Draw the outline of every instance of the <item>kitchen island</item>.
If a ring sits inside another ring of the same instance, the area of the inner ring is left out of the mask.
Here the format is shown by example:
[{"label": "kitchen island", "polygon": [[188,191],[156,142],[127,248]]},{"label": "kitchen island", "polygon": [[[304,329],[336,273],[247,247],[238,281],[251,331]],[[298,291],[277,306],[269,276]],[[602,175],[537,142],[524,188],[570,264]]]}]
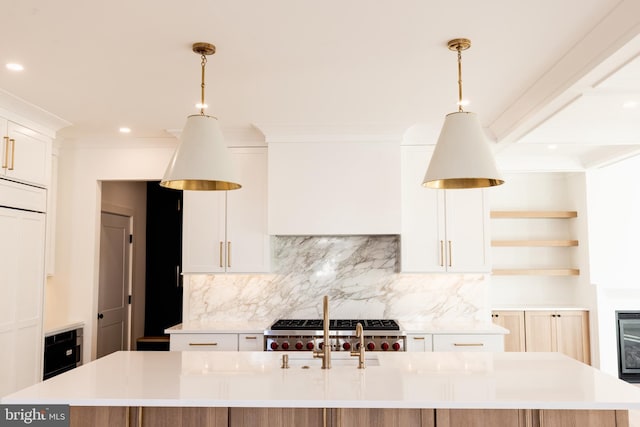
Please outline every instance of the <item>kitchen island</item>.
[{"label": "kitchen island", "polygon": [[[276,352],[118,352],[2,398],[2,404],[71,404],[71,425],[140,426],[183,425],[222,426],[352,426],[356,425],[439,426],[469,425],[516,426],[539,425],[541,418],[545,427],[566,425],[595,426],[628,426],[627,409],[640,409],[640,389],[558,353],[446,353],[366,353],[366,369],[357,369],[358,359],[343,353],[332,353],[332,369],[322,370],[320,359],[312,359],[309,354]],[[289,357],[289,369],[281,368],[283,354]]]}]

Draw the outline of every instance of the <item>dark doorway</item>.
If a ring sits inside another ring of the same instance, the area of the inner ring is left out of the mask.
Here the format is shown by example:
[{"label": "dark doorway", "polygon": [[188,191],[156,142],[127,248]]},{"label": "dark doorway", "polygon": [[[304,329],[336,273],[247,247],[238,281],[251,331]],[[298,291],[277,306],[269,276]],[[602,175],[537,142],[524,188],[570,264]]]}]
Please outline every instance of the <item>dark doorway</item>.
[{"label": "dark doorway", "polygon": [[146,242],[146,286],[145,309],[145,337],[157,337],[164,336],[164,329],[182,322],[182,304],[183,298],[182,275],[182,191],[160,187],[159,182],[147,182],[147,219]]}]

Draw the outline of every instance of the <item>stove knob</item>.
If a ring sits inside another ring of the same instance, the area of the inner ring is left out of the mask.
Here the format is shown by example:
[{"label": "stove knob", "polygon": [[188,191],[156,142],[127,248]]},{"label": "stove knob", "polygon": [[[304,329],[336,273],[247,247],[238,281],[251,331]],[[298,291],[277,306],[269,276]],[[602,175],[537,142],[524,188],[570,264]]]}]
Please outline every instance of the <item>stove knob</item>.
[{"label": "stove knob", "polygon": [[392,347],[394,351],[399,351],[401,347],[400,343],[398,342],[397,342],[393,344]]},{"label": "stove knob", "polygon": [[270,346],[272,350],[276,350],[278,347],[278,343],[274,341],[272,341],[270,345]]},{"label": "stove knob", "polygon": [[281,345],[282,349],[287,350],[289,349],[289,343],[285,341]]},{"label": "stove knob", "polygon": [[381,346],[383,351],[387,351],[389,348],[389,344],[387,342],[383,342]]},{"label": "stove knob", "polygon": [[307,343],[306,348],[309,350],[313,350],[314,348],[314,343],[311,341]]},{"label": "stove knob", "polygon": [[359,342],[357,343],[356,344],[356,350],[359,350],[360,348],[361,347]]},{"label": "stove knob", "polygon": [[324,342],[320,342],[318,345],[318,346],[320,350],[323,350],[324,344]]},{"label": "stove knob", "polygon": [[352,345],[348,342],[344,342],[342,346],[344,350],[350,350],[351,346]]},{"label": "stove knob", "polygon": [[373,342],[369,342],[367,345],[367,350],[372,351],[375,349],[375,343]]},{"label": "stove knob", "polygon": [[302,350],[303,348],[303,343],[299,341],[295,344],[295,348],[298,350]]}]

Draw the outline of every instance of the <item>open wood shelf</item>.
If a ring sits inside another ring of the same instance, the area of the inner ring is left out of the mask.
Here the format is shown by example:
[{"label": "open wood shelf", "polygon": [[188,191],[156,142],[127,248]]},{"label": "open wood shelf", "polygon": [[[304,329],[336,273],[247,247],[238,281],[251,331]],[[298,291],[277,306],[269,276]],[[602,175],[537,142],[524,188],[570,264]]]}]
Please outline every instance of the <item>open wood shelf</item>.
[{"label": "open wood shelf", "polygon": [[491,245],[493,247],[567,247],[578,246],[578,240],[492,240]]},{"label": "open wood shelf", "polygon": [[560,219],[575,218],[577,217],[577,211],[491,211],[489,216],[493,219],[502,218],[556,218]]},{"label": "open wood shelf", "polygon": [[523,275],[546,276],[576,276],[580,274],[578,269],[493,269],[492,272],[493,275]]}]

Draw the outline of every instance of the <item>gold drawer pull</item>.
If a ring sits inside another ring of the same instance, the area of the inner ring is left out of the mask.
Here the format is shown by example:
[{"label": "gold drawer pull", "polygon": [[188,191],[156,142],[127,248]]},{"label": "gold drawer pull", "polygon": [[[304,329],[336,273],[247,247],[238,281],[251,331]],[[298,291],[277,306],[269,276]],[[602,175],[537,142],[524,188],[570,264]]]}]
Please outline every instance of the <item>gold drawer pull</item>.
[{"label": "gold drawer pull", "polygon": [[481,347],[485,345],[482,343],[455,343],[452,345],[459,347]]},{"label": "gold drawer pull", "polygon": [[209,343],[189,343],[189,346],[216,346],[219,344],[216,342],[213,342]]},{"label": "gold drawer pull", "polygon": [[223,262],[223,243],[221,240],[219,243],[219,264],[220,268],[222,268],[224,267]]},{"label": "gold drawer pull", "polygon": [[258,338],[255,336],[245,336],[245,339],[248,340],[255,340]]},{"label": "gold drawer pull", "polygon": [[414,340],[425,340],[425,337],[413,337]]},{"label": "gold drawer pull", "polygon": [[5,142],[5,154],[3,159],[2,168],[5,169],[6,169],[8,165],[9,151],[9,144],[10,144],[8,135],[3,137],[3,138]]}]

